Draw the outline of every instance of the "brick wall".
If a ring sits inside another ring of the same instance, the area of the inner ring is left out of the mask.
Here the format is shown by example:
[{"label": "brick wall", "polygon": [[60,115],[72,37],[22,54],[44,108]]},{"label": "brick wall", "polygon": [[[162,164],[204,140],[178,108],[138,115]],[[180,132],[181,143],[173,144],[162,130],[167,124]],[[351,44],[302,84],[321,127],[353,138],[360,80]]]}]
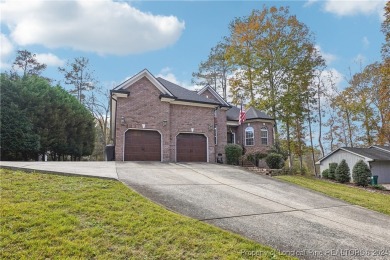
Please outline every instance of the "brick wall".
[{"label": "brick wall", "polygon": [[[254,128],[254,145],[252,146],[245,146],[246,151],[247,155],[248,153],[261,152],[265,152],[273,146],[274,142],[273,127],[273,123],[269,122],[266,122],[256,121],[254,122],[246,122],[242,125],[238,126],[236,130],[236,143],[240,145],[242,144],[242,132],[245,136],[245,132],[244,132],[246,127],[250,126]],[[261,128],[263,127],[267,127],[268,131],[268,145],[265,145],[261,144]],[[244,138],[244,142],[245,144],[245,140]]]},{"label": "brick wall", "polygon": [[[170,118],[169,123],[171,131],[170,138],[171,141],[170,146],[170,156],[174,162],[175,161],[176,153],[176,136],[180,133],[192,133],[203,134],[207,137],[208,141],[209,158],[209,162],[215,162],[214,132],[213,128],[214,122],[214,108],[197,107],[193,106],[174,105],[170,105]],[[209,125],[213,126],[210,131]]]},{"label": "brick wall", "polygon": [[[145,124],[145,129],[153,129],[157,130],[162,134],[163,148],[163,161],[170,161],[170,155],[169,151],[170,145],[170,135],[169,126],[163,126],[163,121],[165,120],[169,121],[170,117],[170,108],[168,103],[162,102],[160,101],[159,96],[161,93],[148,79],[144,77],[129,87],[130,94],[128,98],[118,98],[117,105],[116,135],[115,154],[116,161],[123,161],[123,145],[125,132],[129,129],[143,129],[142,124]],[[126,123],[123,127],[120,122],[123,115],[125,119]]]},{"label": "brick wall", "polygon": [[217,129],[217,137],[216,154],[221,153],[223,156],[223,160],[226,164],[225,147],[227,143],[227,134],[226,115],[226,110],[219,108],[216,112],[216,116],[215,121]]},{"label": "brick wall", "polygon": [[205,97],[213,100],[219,102],[219,100],[213,95],[215,94],[212,94],[208,89],[206,90],[200,95]]}]

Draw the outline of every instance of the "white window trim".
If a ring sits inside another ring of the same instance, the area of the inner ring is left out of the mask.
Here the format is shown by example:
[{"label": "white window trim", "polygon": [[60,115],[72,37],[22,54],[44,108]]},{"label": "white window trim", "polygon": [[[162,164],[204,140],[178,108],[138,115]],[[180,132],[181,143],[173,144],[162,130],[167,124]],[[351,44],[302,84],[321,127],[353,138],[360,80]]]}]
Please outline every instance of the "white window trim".
[{"label": "white window trim", "polygon": [[[245,129],[244,133],[245,135],[245,146],[254,146],[255,144],[255,140],[254,136],[255,136],[254,132],[254,128],[251,126],[247,126]],[[248,145],[247,142],[247,135],[246,137],[247,129],[250,128],[253,130],[251,131],[253,134],[253,138],[252,136],[253,142],[253,144],[252,145]]]},{"label": "white window trim", "polygon": [[[262,145],[268,145],[269,143],[269,136],[268,132],[269,132],[267,127],[261,127],[260,132],[260,137],[261,141],[260,139]],[[263,144],[263,138],[266,138],[267,141],[266,144]],[[263,131],[264,132],[266,132],[267,136],[265,137],[262,136]]]}]

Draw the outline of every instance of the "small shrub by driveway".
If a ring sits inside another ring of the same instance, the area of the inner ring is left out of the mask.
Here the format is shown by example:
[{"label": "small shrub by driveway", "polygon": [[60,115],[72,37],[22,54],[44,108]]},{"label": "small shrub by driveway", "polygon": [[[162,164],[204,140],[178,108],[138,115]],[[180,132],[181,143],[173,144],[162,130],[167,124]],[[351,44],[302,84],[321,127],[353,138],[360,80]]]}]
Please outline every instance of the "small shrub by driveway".
[{"label": "small shrub by driveway", "polygon": [[291,259],[293,258],[281,255],[270,248],[204,223],[166,210],[144,198],[117,181],[83,177],[72,177],[42,174],[31,174],[0,169],[1,207],[1,224],[0,259],[163,259],[233,259],[246,258],[254,252],[260,252],[263,259]]}]

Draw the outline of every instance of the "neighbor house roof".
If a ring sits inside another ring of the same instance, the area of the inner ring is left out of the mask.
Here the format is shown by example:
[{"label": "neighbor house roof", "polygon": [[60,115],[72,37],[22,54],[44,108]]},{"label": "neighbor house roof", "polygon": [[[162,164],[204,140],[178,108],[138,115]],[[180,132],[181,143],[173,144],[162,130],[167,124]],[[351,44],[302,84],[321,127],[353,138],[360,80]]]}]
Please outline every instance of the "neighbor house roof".
[{"label": "neighbor house roof", "polygon": [[339,148],[336,150],[321,158],[316,164],[318,164],[325,159],[329,157],[333,154],[340,150],[342,150],[358,156],[362,157],[367,161],[390,161],[390,148],[387,146],[379,147],[379,148],[375,146],[372,146],[368,148],[363,148],[343,147]]},{"label": "neighbor house roof", "polygon": [[[261,119],[263,119],[274,120],[274,119],[263,112],[259,110],[252,107],[250,107],[246,112],[246,120]],[[226,114],[227,116],[227,120],[230,121],[238,121],[239,119],[240,108],[236,107],[233,107],[229,109]]]},{"label": "neighbor house roof", "polygon": [[372,146],[372,147],[383,150],[383,151],[388,152],[390,153],[390,146],[376,145]]},{"label": "neighbor house roof", "polygon": [[212,104],[225,105],[218,102],[214,100],[210,99],[209,99],[200,95],[199,95],[195,92],[182,87],[164,79],[160,77],[156,78],[168,91],[179,100],[185,101],[196,102]]}]

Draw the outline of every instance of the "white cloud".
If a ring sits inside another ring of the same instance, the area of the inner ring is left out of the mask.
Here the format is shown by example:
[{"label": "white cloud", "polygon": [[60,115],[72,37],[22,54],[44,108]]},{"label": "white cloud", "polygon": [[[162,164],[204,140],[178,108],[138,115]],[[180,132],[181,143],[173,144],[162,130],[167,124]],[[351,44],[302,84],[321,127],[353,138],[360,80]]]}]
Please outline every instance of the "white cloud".
[{"label": "white cloud", "polygon": [[359,53],[360,54],[356,55],[353,59],[353,62],[358,63],[356,64],[362,65],[366,63],[367,59],[365,56]]},{"label": "white cloud", "polygon": [[1,13],[1,22],[6,24],[11,32],[12,39],[18,44],[22,46],[34,44],[40,44],[50,48],[70,47],[76,50],[95,52],[102,55],[107,54],[123,55],[146,52],[163,48],[174,44],[179,38],[185,27],[185,23],[174,16],[164,16],[143,12],[124,2],[115,2],[111,0],[87,1],[80,0],[74,1],[47,1],[43,0],[15,1],[7,0],[0,3]]},{"label": "white cloud", "polygon": [[319,45],[315,45],[315,47],[321,55],[325,60],[327,65],[331,64],[333,61],[337,60],[338,57],[335,55],[330,53],[324,52],[320,46]]},{"label": "white cloud", "polygon": [[55,55],[51,53],[42,53],[40,54],[36,54],[36,58],[39,63],[42,63],[47,65],[48,66],[63,66],[65,63],[66,62]]},{"label": "white cloud", "polygon": [[366,36],[364,36],[362,40],[363,45],[366,49],[370,44],[370,42]]},{"label": "white cloud", "polygon": [[0,52],[0,68],[2,69],[6,69],[11,67],[11,63],[10,65],[7,60],[10,55],[14,50],[14,48],[12,44],[6,35],[0,33],[0,41],[1,45]]},{"label": "white cloud", "polygon": [[336,0],[326,0],[324,4],[324,10],[331,13],[335,14],[339,16],[351,16],[359,14],[369,15],[372,14],[377,14],[381,15],[383,8],[385,4],[386,0],[371,0],[373,1],[365,0],[342,0],[344,1]]},{"label": "white cloud", "polygon": [[328,92],[328,94],[333,93],[334,88],[336,88],[336,90],[339,90],[341,86],[340,87],[341,83],[345,77],[343,74],[336,69],[334,68],[330,68],[330,69],[323,71],[321,75],[321,81],[324,83],[325,87],[325,88]]},{"label": "white cloud", "polygon": [[174,73],[172,72],[171,68],[167,67],[163,68],[155,77],[160,77],[166,80],[185,88],[193,91],[201,89],[202,87],[197,85],[193,85],[185,81],[182,81],[178,80]]},{"label": "white cloud", "polygon": [[307,0],[309,1],[305,2],[304,6],[303,4],[304,7],[308,7],[319,1],[320,0]]}]

